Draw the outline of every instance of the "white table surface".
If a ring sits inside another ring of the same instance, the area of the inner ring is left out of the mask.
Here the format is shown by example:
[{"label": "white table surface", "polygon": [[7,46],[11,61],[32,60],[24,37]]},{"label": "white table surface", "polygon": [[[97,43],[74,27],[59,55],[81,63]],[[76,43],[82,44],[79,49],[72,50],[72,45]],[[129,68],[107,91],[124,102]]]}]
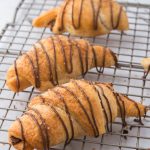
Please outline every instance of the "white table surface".
[{"label": "white table surface", "polygon": [[[0,31],[1,31],[3,27],[4,27],[6,23],[8,23],[12,21],[15,10],[17,6],[17,4],[22,0],[0,0]],[[149,3],[150,5],[150,0],[127,0],[129,1],[136,2],[145,3]],[[120,0],[123,1],[128,1],[126,0]]]}]

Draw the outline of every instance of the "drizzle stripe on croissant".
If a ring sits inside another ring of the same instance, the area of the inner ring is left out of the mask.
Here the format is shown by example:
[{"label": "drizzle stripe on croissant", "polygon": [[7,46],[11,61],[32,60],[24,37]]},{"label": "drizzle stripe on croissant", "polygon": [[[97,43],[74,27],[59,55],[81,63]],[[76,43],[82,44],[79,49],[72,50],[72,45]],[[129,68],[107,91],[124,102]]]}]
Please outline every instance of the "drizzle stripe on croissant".
[{"label": "drizzle stripe on croissant", "polygon": [[19,92],[20,86],[20,82],[18,73],[16,61],[18,60],[15,60],[14,65],[15,72],[17,80],[16,79],[17,88],[17,92]]},{"label": "drizzle stripe on croissant", "polygon": [[62,100],[65,107],[65,110],[68,116],[70,124],[72,134],[70,140],[67,141],[67,143],[71,143],[70,142],[74,137],[74,131],[73,124],[69,110],[64,98],[61,94],[60,92],[53,90],[54,93],[58,96],[59,96],[59,100],[60,98],[61,102]]},{"label": "drizzle stripe on croissant", "polygon": [[[27,53],[23,54],[27,57],[32,69],[33,74],[35,82],[35,87],[38,88],[40,87],[40,80],[39,78],[40,74],[39,76],[39,71],[36,69],[40,67],[35,67],[33,62],[29,55]],[[16,75],[17,77],[17,74]]]},{"label": "drizzle stripe on croissant", "polygon": [[25,150],[25,139],[24,132],[23,125],[20,119],[18,118],[17,117],[18,124],[19,122],[21,132],[21,136],[23,143],[23,145],[22,150]]},{"label": "drizzle stripe on croissant", "polygon": [[49,143],[48,130],[47,126],[44,119],[38,110],[34,108],[29,108],[29,110],[32,110],[38,117],[39,119],[40,117],[41,124],[40,125],[42,128],[43,135],[44,139],[42,139],[46,142],[44,142],[45,146],[44,145],[45,149],[45,150],[49,150]]},{"label": "drizzle stripe on croissant", "polygon": [[[90,0],[91,5],[93,14],[93,29],[96,30],[97,30],[98,24],[98,17],[100,17],[100,20],[104,27],[108,30],[110,30],[110,28],[106,25],[102,19],[101,14],[99,14],[101,7],[102,0],[99,0],[98,8],[97,10],[95,9],[93,0]],[[75,0],[72,0],[72,24],[75,29],[79,29],[80,27],[81,18],[82,14],[82,7],[83,9],[84,0],[81,0],[81,3],[79,9],[80,9],[79,12],[77,23],[77,25],[75,25],[74,16],[74,12],[77,10],[74,10]],[[114,29],[118,28],[120,21],[121,16],[123,8],[121,5],[120,8],[118,15],[117,23],[118,24],[114,25],[113,16],[113,2],[110,2],[110,16],[112,27],[112,29]],[[65,4],[62,11],[61,24],[60,30],[63,30],[64,28],[64,22],[63,19],[64,21],[63,17],[64,19],[65,10],[69,2],[71,2],[71,0],[66,0]]]}]

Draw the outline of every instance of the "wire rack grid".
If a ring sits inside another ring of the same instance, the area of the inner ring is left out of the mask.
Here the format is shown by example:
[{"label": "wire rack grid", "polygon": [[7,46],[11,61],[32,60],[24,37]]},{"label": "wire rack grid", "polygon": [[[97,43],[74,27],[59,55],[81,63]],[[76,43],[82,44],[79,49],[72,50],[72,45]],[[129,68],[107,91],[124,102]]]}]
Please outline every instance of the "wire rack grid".
[{"label": "wire rack grid", "polygon": [[[150,45],[149,47],[150,39],[150,5],[146,5],[137,3],[122,3],[126,8],[128,14],[130,26],[130,30],[124,33],[114,31],[107,35],[94,38],[85,38],[89,41],[109,47],[118,55],[120,68],[109,68],[105,69],[103,74],[96,73],[95,69],[90,70],[85,77],[85,79],[107,82],[112,82],[116,91],[126,94],[131,98],[146,105],[150,105],[150,80],[148,76],[145,86],[142,77],[144,75],[144,71],[140,65],[141,58],[150,56]],[[39,93],[33,88],[29,88],[18,94],[14,93],[7,88],[5,84],[6,80],[5,81],[6,72],[9,67],[20,54],[26,52],[30,48],[33,43],[42,38],[52,35],[49,29],[39,29],[31,27],[31,20],[43,11],[59,5],[63,0],[22,0],[18,6],[15,15],[13,23],[7,24],[0,34],[0,150],[13,150],[13,147],[8,142],[8,129],[11,123],[19,116],[23,113],[26,108],[29,99],[30,99]],[[134,150],[148,150],[150,147],[150,117],[143,119],[144,124],[143,126],[133,122],[133,118],[128,118],[128,125],[133,127],[126,136],[127,140],[121,132],[121,122],[118,118],[114,124],[113,122],[113,132],[104,134],[98,138],[83,137],[78,139],[74,139],[69,145],[64,148],[67,150]],[[62,150],[64,145],[59,145],[59,146],[52,148]]]}]

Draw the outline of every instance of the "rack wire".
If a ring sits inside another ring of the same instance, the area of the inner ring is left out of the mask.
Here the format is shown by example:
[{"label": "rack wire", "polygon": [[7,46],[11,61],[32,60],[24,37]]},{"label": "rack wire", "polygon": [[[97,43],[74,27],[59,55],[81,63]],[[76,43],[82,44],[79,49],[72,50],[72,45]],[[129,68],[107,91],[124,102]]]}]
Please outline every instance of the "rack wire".
[{"label": "rack wire", "polygon": [[[118,55],[120,68],[110,68],[104,69],[104,74],[99,74],[93,69],[89,71],[84,79],[111,82],[112,82],[116,91],[126,94],[131,98],[146,105],[150,105],[150,76],[146,80],[145,86],[142,77],[144,75],[144,71],[140,65],[141,58],[150,56],[150,5],[146,5],[137,3],[122,3],[126,8],[128,14],[130,26],[130,30],[124,33],[114,31],[107,35],[93,38],[85,38],[89,41],[109,47]],[[6,72],[9,67],[20,54],[27,51],[33,43],[42,38],[52,35],[49,29],[39,29],[31,27],[31,20],[41,13],[43,11],[59,5],[63,0],[22,0],[17,7],[13,22],[6,25],[0,35],[0,150],[13,150],[13,146],[9,145],[7,135],[10,124],[19,116],[23,113],[26,108],[29,99],[30,99],[39,93],[35,89],[31,87],[18,94],[14,93],[7,88],[5,84],[6,80],[5,81]],[[126,136],[126,140],[121,132],[121,122],[118,118],[114,124],[113,122],[113,132],[104,134],[98,138],[83,137],[78,139],[74,139],[69,145],[64,148],[67,150],[115,150],[146,150],[150,149],[150,117],[143,119],[144,124],[143,126],[133,122],[133,118],[128,118],[128,125],[133,127]],[[56,149],[62,150],[64,146],[60,145],[52,149]]]}]

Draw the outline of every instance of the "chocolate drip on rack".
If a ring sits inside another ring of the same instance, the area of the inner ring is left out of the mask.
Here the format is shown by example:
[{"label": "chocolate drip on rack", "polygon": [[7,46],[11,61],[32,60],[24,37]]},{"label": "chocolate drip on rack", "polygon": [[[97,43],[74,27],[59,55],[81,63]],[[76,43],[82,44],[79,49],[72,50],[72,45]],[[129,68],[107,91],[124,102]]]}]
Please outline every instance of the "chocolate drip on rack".
[{"label": "chocolate drip on rack", "polygon": [[[109,128],[109,122],[106,110],[103,103],[102,98],[100,93],[93,83],[92,82],[90,83],[97,94],[99,99],[100,105],[101,103],[102,108],[104,111],[105,118],[107,131],[109,132],[110,131]],[[101,88],[100,87],[100,89],[101,89]]]},{"label": "chocolate drip on rack", "polygon": [[70,70],[68,66],[69,66],[67,61],[65,49],[63,45],[63,43],[59,37],[58,35],[57,38],[60,44],[61,48],[61,50],[64,60],[65,67],[66,71],[68,74],[72,72],[73,68],[72,61],[72,50],[71,41],[69,38],[68,41],[70,45],[70,60],[69,58],[70,62],[69,60],[70,66]]},{"label": "chocolate drip on rack", "polygon": [[108,107],[110,118],[110,133],[112,130],[112,118],[113,120],[112,116],[112,112],[110,104],[108,99],[104,92],[103,88],[99,85],[97,85],[101,90],[102,95],[105,99]]},{"label": "chocolate drip on rack", "polygon": [[25,115],[29,116],[34,122],[38,128],[40,133],[43,145],[43,149],[45,150],[49,150],[47,148],[47,145],[45,141],[45,137],[42,129],[38,121],[33,114],[26,112]]},{"label": "chocolate drip on rack", "polygon": [[23,144],[22,150],[25,150],[25,142],[24,129],[21,121],[18,117],[17,120],[20,125],[21,132],[21,136]]},{"label": "chocolate drip on rack", "polygon": [[46,143],[46,150],[49,150],[50,145],[49,147],[49,142],[48,129],[44,119],[38,110],[34,108],[29,108],[29,110],[32,110],[38,117],[41,121],[41,122],[40,126],[44,128],[42,130],[44,138],[44,139]]},{"label": "chocolate drip on rack", "polygon": [[99,132],[96,122],[94,115],[94,111],[92,105],[92,104],[89,97],[88,96],[85,92],[83,88],[75,81],[73,79],[72,83],[76,86],[77,86],[77,87],[81,92],[82,94],[86,99],[90,108],[90,110],[92,118],[95,128],[94,127],[95,133],[95,137],[98,137],[99,136]]},{"label": "chocolate drip on rack", "polygon": [[89,116],[87,111],[86,110],[84,106],[81,102],[80,100],[72,90],[67,87],[62,85],[63,86],[59,86],[59,87],[64,89],[71,95],[72,95],[77,102],[80,106],[82,109],[84,113],[87,118],[87,119],[91,126],[93,130],[94,135],[96,135],[95,128],[92,121],[91,122],[90,116]]},{"label": "chocolate drip on rack", "polygon": [[17,92],[19,92],[20,86],[20,82],[18,72],[17,65],[16,61],[18,60],[15,60],[14,65],[14,66],[16,77],[17,90]]},{"label": "chocolate drip on rack", "polygon": [[40,82],[39,75],[36,68],[35,67],[33,62],[29,55],[26,53],[25,56],[27,57],[32,68],[32,70],[35,82],[35,87],[38,88],[40,87]]},{"label": "chocolate drip on rack", "polygon": [[60,92],[53,90],[54,93],[58,96],[59,96],[59,98],[63,103],[65,107],[65,110],[68,116],[70,124],[71,130],[72,135],[71,136],[70,140],[67,141],[66,144],[69,144],[74,137],[74,131],[73,124],[69,110],[64,98],[61,94]]}]

